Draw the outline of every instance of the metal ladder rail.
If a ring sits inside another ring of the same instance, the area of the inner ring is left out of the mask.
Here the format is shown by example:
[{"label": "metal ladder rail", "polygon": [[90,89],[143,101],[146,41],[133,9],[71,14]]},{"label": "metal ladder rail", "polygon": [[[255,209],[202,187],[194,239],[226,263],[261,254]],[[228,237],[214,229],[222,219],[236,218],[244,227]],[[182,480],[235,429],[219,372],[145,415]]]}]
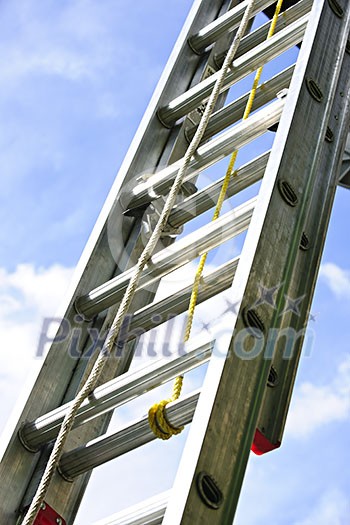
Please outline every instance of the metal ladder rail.
[{"label": "metal ladder rail", "polygon": [[[163,521],[164,525],[199,523],[204,524],[232,524],[249,453],[259,416],[266,418],[266,412],[261,412],[264,400],[270,396],[266,385],[273,357],[280,363],[281,347],[266,350],[269,330],[273,329],[282,330],[289,327],[299,330],[304,325],[313,291],[349,123],[349,101],[347,95],[350,88],[349,78],[350,60],[346,47],[350,26],[350,7],[347,2],[338,3],[336,10],[332,3],[325,0],[314,4],[285,109],[281,120],[246,240],[229,297],[236,303],[238,315],[232,314],[230,323],[236,318],[234,337],[222,337],[215,354],[211,359],[206,378],[190,430],[174,486]],[[284,294],[294,299],[304,292],[307,299],[298,316],[284,310]],[[278,285],[274,309],[260,301],[258,283],[271,290]],[[279,425],[277,436],[284,423],[272,418],[284,416],[279,409],[269,414],[273,433]],[[302,250],[300,245],[305,227],[310,240],[309,250]],[[288,401],[293,382],[286,372],[289,383],[282,394],[282,402]],[[324,46],[330,36],[338,35],[331,46]],[[320,197],[325,205],[325,210],[319,207]],[[271,399],[266,405],[266,411],[271,410]],[[299,355],[293,363],[293,377]],[[242,334],[247,346],[242,350]],[[241,359],[245,351],[251,359]],[[306,118],[308,127],[303,126]],[[222,356],[217,357],[220,348]]]},{"label": "metal ladder rail", "polygon": [[[77,389],[86,368],[84,361],[78,362],[69,355],[69,350],[75,330],[80,330],[80,352],[90,345],[88,339],[88,324],[82,322],[76,315],[73,303],[74,298],[111,277],[115,272],[115,261],[118,261],[119,271],[129,263],[122,258],[125,242],[129,239],[132,244],[137,234],[134,228],[135,220],[124,218],[117,195],[124,186],[129,183],[135,175],[143,172],[149,166],[156,165],[169,133],[160,123],[155,112],[164,96],[171,98],[187,88],[200,60],[187,45],[188,34],[197,31],[215,18],[222,8],[227,9],[232,3],[225,1],[196,0],[194,4],[143,120],[122,166],[117,180],[112,189],[79,264],[73,286],[73,300],[68,301],[67,312],[61,317],[65,320],[61,327],[69,326],[69,332],[64,341],[58,336],[47,357],[43,368],[34,387],[3,457],[0,469],[3,473],[2,479],[7,479],[7,485],[1,487],[1,520],[9,524],[17,522],[17,515],[21,505],[25,505],[35,489],[35,476],[40,476],[40,465],[37,473],[32,472],[40,457],[24,450],[17,437],[17,430],[24,420],[30,420],[43,413],[60,405],[71,398]],[[53,483],[53,499],[59,501],[58,511],[66,515],[68,520],[72,519],[76,512],[85,485],[88,480],[87,476],[74,485],[66,485],[57,477]],[[109,241],[116,241],[113,236],[114,231],[120,235],[119,242],[115,242],[113,254]],[[101,421],[99,432],[103,432],[108,424],[108,417]],[[150,300],[146,297],[140,300],[139,307]],[[29,483],[32,487],[23,500]],[[93,326],[98,326],[102,319],[97,319]],[[44,461],[47,454],[41,453],[41,460]],[[78,444],[77,438],[73,436],[72,443]],[[54,494],[61,494],[59,499]]]}]

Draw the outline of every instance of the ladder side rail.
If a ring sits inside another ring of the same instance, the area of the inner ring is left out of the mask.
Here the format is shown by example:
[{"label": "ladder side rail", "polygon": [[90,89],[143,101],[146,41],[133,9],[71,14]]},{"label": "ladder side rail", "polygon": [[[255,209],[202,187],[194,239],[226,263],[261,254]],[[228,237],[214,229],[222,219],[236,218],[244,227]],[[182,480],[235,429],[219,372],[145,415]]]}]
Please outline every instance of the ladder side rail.
[{"label": "ladder side rail", "polygon": [[[325,136],[331,113],[350,25],[350,6],[342,2],[344,16],[340,19],[331,9],[328,1],[315,2],[287,100],[254,213],[232,287],[227,297],[239,311],[237,316],[233,314],[226,320],[233,326],[236,319],[234,338],[229,332],[212,332],[218,342],[210,364],[164,519],[164,525],[201,523],[205,525],[231,525],[233,520],[247,461],[267,383],[272,358],[264,357],[265,336],[271,328],[280,329],[284,327],[280,314],[283,310],[283,291],[290,289],[293,263],[297,255],[305,221],[309,212],[317,216],[318,211],[309,207],[310,196],[317,181],[320,163],[325,146]],[[256,308],[256,316],[251,316],[259,297],[259,283],[269,289],[282,283],[276,300],[277,306],[273,312],[264,304]],[[216,487],[219,504],[216,508],[210,507],[197,489],[206,474]],[[298,202],[293,206],[283,201],[276,183],[284,178],[292,185]],[[314,101],[306,86],[306,79],[310,76],[322,87],[323,97],[321,102]],[[254,358],[242,360],[243,352],[253,352]],[[332,47],[323,45],[332,38]],[[247,346],[242,350],[242,336]],[[269,253],[278,254],[271,260]],[[322,174],[329,180],[332,174]]]},{"label": "ladder side rail", "polygon": [[[298,365],[305,338],[306,347],[305,352],[312,352],[312,331],[309,336],[306,330],[313,293],[315,287],[325,240],[341,166],[345,143],[350,123],[350,57],[349,53],[345,53],[340,77],[329,123],[332,138],[325,140],[324,149],[319,168],[319,179],[312,194],[312,202],[304,224],[305,243],[303,249],[299,251],[298,258],[304,259],[307,251],[308,261],[306,265],[301,263],[302,271],[298,271],[298,260],[294,271],[294,289],[287,293],[292,299],[296,299],[297,309],[289,321],[290,334],[282,333],[276,340],[275,345],[281,344],[280,348],[276,348],[272,365],[277,373],[277,384],[275,388],[267,388],[259,417],[258,430],[264,429],[264,435],[272,443],[281,444]],[[315,210],[322,210],[322,214],[313,213]]]}]

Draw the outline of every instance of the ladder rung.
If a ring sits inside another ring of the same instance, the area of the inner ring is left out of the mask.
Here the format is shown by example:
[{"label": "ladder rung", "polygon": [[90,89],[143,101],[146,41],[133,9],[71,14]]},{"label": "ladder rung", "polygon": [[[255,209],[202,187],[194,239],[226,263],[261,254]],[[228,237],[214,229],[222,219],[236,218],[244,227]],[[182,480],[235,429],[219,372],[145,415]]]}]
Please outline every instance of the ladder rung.
[{"label": "ladder rung", "polygon": [[[234,149],[239,149],[250,142],[263,134],[274,124],[278,122],[284,106],[284,99],[278,99],[266,107],[261,109],[244,121],[237,124],[217,137],[199,147],[195,155],[189,165],[187,175],[185,180],[189,180],[205,169],[211,166],[225,157],[231,154]],[[157,196],[166,194],[175,178],[181,163],[180,160],[163,169],[159,172],[151,176],[144,182],[139,183],[130,193],[125,195],[123,200],[126,206],[131,208],[143,205],[158,197]]]},{"label": "ladder rung", "polygon": [[[61,474],[65,479],[70,481],[82,474],[100,465],[118,457],[147,443],[150,442],[156,438],[149,426],[148,417],[145,416],[131,424],[127,425],[123,428],[115,433],[95,439],[86,445],[77,448],[63,454],[59,466],[59,470]],[[165,409],[166,417],[172,426],[179,427],[189,424],[192,420],[201,391],[195,391],[168,405]]]},{"label": "ladder rung", "polygon": [[[204,49],[218,40],[220,36],[229,31],[232,31],[238,27],[241,21],[243,15],[247,7],[248,0],[245,0],[203,28],[197,33],[189,38],[189,43],[192,49],[197,53],[201,53]],[[253,17],[267,7],[274,3],[275,0],[256,0],[251,16]]]},{"label": "ladder rung", "polygon": [[104,519],[94,523],[93,525],[160,525],[162,522],[171,491],[167,491],[135,505],[113,515],[106,519]]},{"label": "ladder rung", "polygon": [[[200,344],[193,341],[188,352],[182,350],[181,355],[171,359],[157,361],[145,367],[124,374],[96,388],[91,398],[85,401],[78,411],[74,424],[74,428],[83,424],[102,414],[114,409],[157,387],[181,374],[193,369],[209,360],[214,343],[210,341]],[[69,407],[69,403],[67,403],[31,422],[25,423],[20,430],[19,435],[22,443],[27,449],[36,450],[42,445],[56,437],[64,417]]]},{"label": "ladder rung", "polygon": [[[171,226],[175,227],[179,227],[193,218],[195,209],[197,215],[201,214],[210,209],[217,200],[223,183],[224,177],[223,177],[191,196],[187,198],[181,203],[173,208],[168,221]],[[231,178],[226,194],[226,199],[242,191],[262,178],[264,174],[269,156],[269,151],[260,156],[239,168],[236,175]]]},{"label": "ladder rung", "polygon": [[[242,118],[250,93],[249,91],[231,103],[214,113],[211,118],[202,139],[203,141],[218,133]],[[292,77],[295,65],[294,64],[288,68],[264,83],[258,86],[252,109],[253,111],[260,108],[264,105],[276,98],[276,94],[284,88],[288,88]],[[186,131],[186,137],[191,141],[198,126],[194,126]]]},{"label": "ladder rung", "polygon": [[[92,401],[86,401],[79,410],[73,428],[77,427],[104,413],[117,407],[175,377],[207,361],[210,355],[213,342],[208,342],[174,359],[155,363],[147,367],[123,375],[102,385],[95,390]],[[132,338],[134,328],[142,329],[146,332],[157,325],[151,320],[154,314],[162,312],[162,317],[158,324],[169,318],[168,316],[178,315],[184,312],[187,308],[192,289],[192,284],[166,298],[146,306],[135,313],[129,327],[131,337],[126,337],[126,341]],[[68,403],[32,421],[25,423],[21,428],[19,433],[21,441],[28,449],[35,450],[47,442],[55,438],[69,405]],[[232,281],[240,258],[236,257],[207,274],[200,285],[197,301],[198,304],[227,289]]]},{"label": "ladder rung", "polygon": [[[277,21],[275,34],[284,28],[293,23],[301,17],[309,13],[312,6],[313,0],[301,0],[296,4],[280,14]],[[272,21],[268,21],[267,23],[261,26],[254,31],[243,38],[236,53],[236,58],[237,58],[248,52],[255,47],[266,40],[267,35]],[[221,66],[226,55],[226,51],[224,51],[215,55],[215,61],[217,66]]]},{"label": "ladder rung", "polygon": [[[150,263],[144,271],[138,285],[138,289],[144,288],[159,280],[163,276],[186,264],[202,254],[216,247],[247,229],[252,215],[256,199],[254,198],[223,215],[218,219],[200,228],[196,231],[188,235],[171,246],[162,250],[153,256]],[[78,298],[76,302],[76,309],[78,313],[88,319],[119,301],[126,290],[129,281],[134,272],[134,268],[132,268],[96,288],[89,293]]]},{"label": "ladder rung", "polygon": [[[161,313],[161,317],[160,324],[171,317],[181,314],[187,310],[193,287],[192,284],[159,301],[153,303],[144,307],[135,313],[130,325],[130,331],[132,332],[134,326],[137,330],[140,326],[143,330],[148,330],[154,327],[155,323],[152,320],[152,316]],[[197,305],[205,301],[227,289],[231,285],[240,257],[236,257],[225,263],[203,277],[202,281],[199,286],[199,290],[197,300]]]},{"label": "ladder rung", "polygon": [[[303,38],[309,15],[305,15],[295,22],[278,33],[274,36],[257,46],[252,50],[241,57],[234,60],[230,71],[227,75],[224,83],[222,89],[224,91],[237,82],[258,68],[300,42]],[[193,87],[178,97],[171,101],[168,105],[161,108],[158,113],[159,117],[163,124],[169,127],[176,121],[207,101],[220,72],[217,72]]]}]

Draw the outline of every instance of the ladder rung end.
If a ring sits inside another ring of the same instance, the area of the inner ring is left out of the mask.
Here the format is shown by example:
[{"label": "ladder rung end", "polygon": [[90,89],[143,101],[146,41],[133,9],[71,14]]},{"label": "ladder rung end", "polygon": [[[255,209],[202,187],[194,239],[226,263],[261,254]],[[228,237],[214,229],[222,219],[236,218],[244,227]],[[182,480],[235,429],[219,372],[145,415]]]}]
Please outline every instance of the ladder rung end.
[{"label": "ladder rung end", "polygon": [[[197,33],[189,38],[189,43],[191,47],[196,53],[200,53],[207,47],[217,41],[226,31],[232,31],[238,27],[247,6],[247,1],[243,1],[238,5],[234,7],[226,13],[206,26]],[[275,0],[256,0],[251,16],[252,18],[265,8],[274,3]]]},{"label": "ladder rung end", "polygon": [[[229,89],[232,85],[242,79],[256,69],[270,61],[300,42],[303,38],[309,15],[305,15],[269,39],[256,46],[253,50],[234,60],[232,66],[231,70],[227,75],[221,91]],[[207,101],[220,72],[218,72],[204,80],[173,100],[167,105],[159,109],[160,120],[168,126],[173,124],[178,120]]]},{"label": "ladder rung end", "polygon": [[[235,123],[242,118],[250,93],[249,91],[231,103],[214,113],[211,118],[202,139],[204,141]],[[252,109],[253,112],[275,99],[278,92],[285,88],[288,88],[294,71],[295,64],[289,67],[276,75],[269,80],[258,86]],[[186,131],[187,139],[192,140],[198,126],[194,126]]]},{"label": "ladder rung end", "polygon": [[[152,262],[144,272],[139,284],[139,290],[157,281],[164,276],[194,259],[206,251],[213,249],[246,230],[250,221],[256,200],[253,198],[222,216],[217,220],[206,225],[182,239],[169,248],[166,248],[159,252],[152,258]],[[76,309],[84,316],[90,318],[119,301],[135,269],[132,268],[119,276],[105,283],[77,300]]]},{"label": "ladder rung end", "polygon": [[[132,424],[127,426],[115,433],[94,440],[86,445],[70,451],[63,454],[59,466],[59,470],[61,474],[66,480],[71,481],[80,475],[98,466],[118,457],[147,443],[155,439],[155,436],[149,426],[148,417],[146,416]],[[177,427],[184,426],[190,423],[193,417],[200,393],[198,390],[170,404],[165,408],[166,416],[171,425]]]},{"label": "ladder rung end", "polygon": [[[224,178],[220,178],[219,180],[188,198],[174,208],[169,217],[169,223],[175,227],[179,227],[195,217],[195,212],[198,215],[212,208],[219,195]],[[238,169],[235,177],[231,178],[226,195],[227,199],[245,189],[261,179],[264,174],[269,156],[269,152],[267,152]]]},{"label": "ladder rung end", "polygon": [[[74,424],[74,428],[83,424],[100,415],[118,407],[155,388],[181,374],[187,372],[209,360],[214,342],[210,341],[200,344],[194,341],[186,352],[182,349],[181,354],[172,359],[160,360],[147,366],[125,374],[96,388],[92,399],[86,400],[79,410]],[[36,450],[45,443],[56,437],[63,419],[69,408],[69,402],[31,422],[25,423],[20,430],[20,440],[29,450]]]},{"label": "ladder rung end", "polygon": [[[239,149],[268,131],[268,128],[279,121],[285,102],[282,98],[274,101],[267,107],[261,109],[252,115],[247,120],[240,122],[217,137],[199,147],[195,156],[190,163],[188,171],[187,180],[191,179],[202,171],[231,154],[234,149]],[[179,161],[151,176],[148,180],[137,185],[127,197],[127,201],[134,206],[140,205],[156,198],[160,195],[165,195],[169,190],[179,168]]]}]

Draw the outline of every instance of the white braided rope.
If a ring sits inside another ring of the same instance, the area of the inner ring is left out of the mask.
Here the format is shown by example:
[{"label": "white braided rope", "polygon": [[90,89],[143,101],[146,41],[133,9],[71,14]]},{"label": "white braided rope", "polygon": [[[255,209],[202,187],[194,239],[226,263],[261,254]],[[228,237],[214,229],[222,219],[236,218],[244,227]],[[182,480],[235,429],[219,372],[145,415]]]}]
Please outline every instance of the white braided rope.
[{"label": "white braided rope", "polygon": [[50,483],[61,456],[66,439],[71,429],[78,410],[83,402],[91,393],[95,387],[108,357],[111,353],[125,316],[127,313],[136,290],[143,270],[152,255],[156,245],[167,222],[170,213],[175,203],[176,197],[183,183],[188,166],[193,155],[197,150],[215,106],[226,76],[238,47],[247,27],[251,15],[255,0],[251,0],[248,4],[234,39],[229,49],[195,134],[184,156],[180,167],[172,186],[157,224],[135,267],[134,273],[130,280],[106,339],[103,347],[84,385],[72,401],[63,421],[46,467],[35,495],[24,519],[21,525],[33,525],[36,516],[44,499]]}]

